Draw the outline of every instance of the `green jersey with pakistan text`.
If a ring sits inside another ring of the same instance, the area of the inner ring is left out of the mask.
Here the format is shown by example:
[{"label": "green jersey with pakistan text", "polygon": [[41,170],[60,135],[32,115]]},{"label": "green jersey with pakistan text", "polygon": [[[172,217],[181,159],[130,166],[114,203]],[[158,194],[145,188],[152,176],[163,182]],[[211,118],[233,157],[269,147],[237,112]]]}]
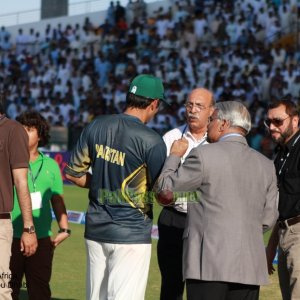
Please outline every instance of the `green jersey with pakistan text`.
[{"label": "green jersey with pakistan text", "polygon": [[81,177],[90,170],[92,174],[91,184],[89,190],[89,205],[86,217],[86,223],[85,238],[96,241],[111,243],[151,243],[152,211],[153,198],[151,192],[151,188],[160,172],[166,156],[166,147],[161,137],[154,131],[143,124],[138,118],[124,114],[98,117],[85,128],[75,148],[72,152],[71,157],[65,172],[75,177]]}]

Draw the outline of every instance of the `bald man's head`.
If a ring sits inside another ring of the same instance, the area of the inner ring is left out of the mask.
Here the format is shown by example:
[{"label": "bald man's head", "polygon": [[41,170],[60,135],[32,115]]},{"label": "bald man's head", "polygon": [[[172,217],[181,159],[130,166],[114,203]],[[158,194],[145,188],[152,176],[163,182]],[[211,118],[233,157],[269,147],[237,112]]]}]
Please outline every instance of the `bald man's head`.
[{"label": "bald man's head", "polygon": [[214,108],[214,104],[215,104],[212,92],[204,88],[196,88],[189,93],[188,99],[185,104],[186,110],[186,114],[187,122],[192,133],[195,131],[206,131],[209,118],[213,112]]}]

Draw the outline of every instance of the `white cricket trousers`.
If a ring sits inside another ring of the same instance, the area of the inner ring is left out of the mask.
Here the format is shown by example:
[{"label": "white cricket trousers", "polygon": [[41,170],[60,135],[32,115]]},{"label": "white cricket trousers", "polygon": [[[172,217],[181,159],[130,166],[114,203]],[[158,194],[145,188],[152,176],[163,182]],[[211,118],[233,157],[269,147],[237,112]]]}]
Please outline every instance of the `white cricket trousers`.
[{"label": "white cricket trousers", "polygon": [[143,300],[145,295],[151,255],[151,244],[115,244],[98,242],[85,239],[87,254],[86,300]]}]

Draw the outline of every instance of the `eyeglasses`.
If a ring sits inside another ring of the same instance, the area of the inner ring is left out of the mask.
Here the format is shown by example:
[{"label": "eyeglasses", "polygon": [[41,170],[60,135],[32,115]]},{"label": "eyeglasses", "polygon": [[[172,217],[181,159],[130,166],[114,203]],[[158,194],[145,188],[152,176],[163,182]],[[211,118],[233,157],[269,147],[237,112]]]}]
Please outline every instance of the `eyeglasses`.
[{"label": "eyeglasses", "polygon": [[187,110],[192,110],[194,106],[194,110],[197,112],[199,112],[207,109],[209,107],[206,107],[200,104],[194,103],[189,103],[189,102],[184,105],[185,106]]},{"label": "eyeglasses", "polygon": [[282,119],[278,118],[274,118],[272,119],[268,118],[265,120],[264,121],[264,125],[269,128],[271,124],[272,124],[277,127],[278,127],[282,126],[285,120],[291,117],[292,116],[287,116],[286,118]]}]

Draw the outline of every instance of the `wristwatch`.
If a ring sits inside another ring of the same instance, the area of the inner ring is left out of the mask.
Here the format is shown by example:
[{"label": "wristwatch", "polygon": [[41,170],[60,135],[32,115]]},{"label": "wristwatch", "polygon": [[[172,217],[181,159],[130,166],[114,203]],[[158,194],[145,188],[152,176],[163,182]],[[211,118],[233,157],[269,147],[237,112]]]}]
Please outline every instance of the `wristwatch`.
[{"label": "wristwatch", "polygon": [[31,226],[23,228],[23,232],[27,232],[27,233],[31,234],[35,233],[35,229],[34,225],[31,225]]},{"label": "wristwatch", "polygon": [[60,228],[58,231],[58,233],[68,233],[66,234],[71,235],[71,230],[70,229]]}]

